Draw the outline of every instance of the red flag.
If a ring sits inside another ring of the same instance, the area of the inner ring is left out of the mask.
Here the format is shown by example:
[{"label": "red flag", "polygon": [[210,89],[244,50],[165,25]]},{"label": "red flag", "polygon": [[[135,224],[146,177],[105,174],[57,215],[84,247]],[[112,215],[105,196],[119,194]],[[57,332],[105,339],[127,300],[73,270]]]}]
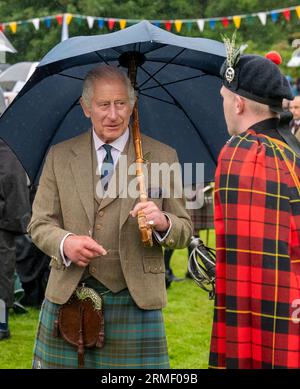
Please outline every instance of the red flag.
[{"label": "red flag", "polygon": [[109,19],[108,22],[108,26],[109,30],[112,30],[114,27],[115,23],[115,19]]},{"label": "red flag", "polygon": [[228,27],[229,23],[229,22],[228,18],[223,18],[221,21],[222,25],[226,28]]},{"label": "red flag", "polygon": [[166,30],[169,31],[171,30],[172,25],[170,21],[167,21],[165,24]]},{"label": "red flag", "polygon": [[289,21],[290,21],[291,15],[290,11],[291,10],[287,9],[283,11],[283,14],[286,20]]},{"label": "red flag", "polygon": [[59,25],[62,25],[63,17],[62,15],[58,15],[57,14],[56,19]]}]

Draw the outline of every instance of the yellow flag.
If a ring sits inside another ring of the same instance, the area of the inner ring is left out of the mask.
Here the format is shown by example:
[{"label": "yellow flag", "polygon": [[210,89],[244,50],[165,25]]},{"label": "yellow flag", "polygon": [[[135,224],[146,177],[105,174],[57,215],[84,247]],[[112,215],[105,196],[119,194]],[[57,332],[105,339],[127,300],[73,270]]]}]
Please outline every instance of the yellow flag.
[{"label": "yellow flag", "polygon": [[239,29],[241,24],[241,17],[239,16],[233,16],[233,21],[236,28]]},{"label": "yellow flag", "polygon": [[126,26],[126,20],[125,19],[121,19],[119,22],[121,30],[122,28],[123,30]]},{"label": "yellow flag", "polygon": [[296,13],[299,19],[300,19],[300,6],[297,6],[295,10],[296,10]]},{"label": "yellow flag", "polygon": [[179,32],[181,31],[182,25],[182,21],[180,20],[175,20],[174,24],[175,24],[176,31]]},{"label": "yellow flag", "polygon": [[67,25],[69,25],[73,17],[71,14],[67,14],[66,17],[66,21]]},{"label": "yellow flag", "polygon": [[17,29],[17,22],[12,22],[10,23],[9,24],[9,25],[11,29],[12,32],[15,33],[16,33]]}]

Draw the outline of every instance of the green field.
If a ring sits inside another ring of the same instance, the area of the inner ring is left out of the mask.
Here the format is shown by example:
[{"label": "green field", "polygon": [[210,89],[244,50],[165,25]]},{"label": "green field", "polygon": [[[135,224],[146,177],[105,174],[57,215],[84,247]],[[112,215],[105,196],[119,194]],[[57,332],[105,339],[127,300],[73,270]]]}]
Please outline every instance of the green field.
[{"label": "green field", "polygon": [[[194,369],[207,368],[208,362],[209,348],[213,309],[213,302],[209,300],[207,293],[203,291],[190,279],[187,279],[181,282],[173,282],[168,290],[168,304],[164,311],[171,367],[179,369]],[[30,307],[28,314],[19,314],[11,313],[10,322],[10,326],[12,335],[11,339],[0,342],[0,369],[24,369],[31,368],[31,362],[32,352],[39,311]],[[184,277],[187,267],[187,250],[176,250],[171,260],[171,265],[176,276],[180,277]]]}]

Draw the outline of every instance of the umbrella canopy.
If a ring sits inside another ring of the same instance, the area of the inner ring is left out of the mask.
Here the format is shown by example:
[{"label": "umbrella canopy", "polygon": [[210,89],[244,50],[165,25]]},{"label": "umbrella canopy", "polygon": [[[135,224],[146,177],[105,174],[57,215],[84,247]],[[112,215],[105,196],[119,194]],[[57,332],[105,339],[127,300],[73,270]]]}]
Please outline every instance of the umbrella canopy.
[{"label": "umbrella canopy", "polygon": [[0,51],[15,53],[17,52],[17,51],[6,37],[2,31],[0,31]]},{"label": "umbrella canopy", "polygon": [[136,87],[139,97],[138,106],[141,132],[168,144],[176,149],[181,162],[204,162],[205,182],[213,179],[218,154],[227,138],[227,134],[219,91],[221,85],[219,71],[225,57],[225,50],[222,43],[206,39],[185,37],[169,33],[144,21],[123,30],[104,35],[76,37],[63,41],[51,50],[41,61],[32,76],[0,119],[0,135],[14,151],[23,165],[31,180],[37,180],[46,153],[51,145],[82,133],[90,127],[90,123],[83,114],[79,102],[82,89],[82,81],[89,70],[97,64],[102,63],[120,66],[120,57],[124,59],[124,53],[138,53],[142,60],[137,68]]},{"label": "umbrella canopy", "polygon": [[17,82],[22,83],[22,87],[23,86],[33,73],[35,69],[38,64],[38,62],[21,62],[14,64],[9,67],[3,71],[0,75],[0,86],[6,89],[7,90],[12,90],[14,86]]},{"label": "umbrella canopy", "polygon": [[300,47],[294,51],[292,56],[288,63],[287,64],[288,67],[299,67],[300,65]]}]

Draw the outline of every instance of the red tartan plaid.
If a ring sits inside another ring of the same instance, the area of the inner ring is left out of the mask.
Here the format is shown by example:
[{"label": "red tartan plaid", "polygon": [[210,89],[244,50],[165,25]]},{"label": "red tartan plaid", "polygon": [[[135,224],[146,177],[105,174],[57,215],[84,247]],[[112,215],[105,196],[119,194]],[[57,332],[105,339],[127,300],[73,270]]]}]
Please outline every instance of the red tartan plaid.
[{"label": "red tartan plaid", "polygon": [[288,146],[278,141],[249,130],[245,133],[235,137],[224,147],[220,155],[216,173],[215,192],[215,219],[217,255],[216,274],[216,295],[209,367],[216,368],[300,368],[300,323],[294,322],[295,303],[300,297],[300,196],[299,191],[300,161]]},{"label": "red tartan plaid", "polygon": [[190,209],[189,212],[190,215],[192,220],[194,230],[193,233],[196,236],[198,236],[199,230],[206,229],[213,229],[214,227],[214,218],[213,195],[213,190],[210,190],[204,193],[203,207],[196,209]]}]

